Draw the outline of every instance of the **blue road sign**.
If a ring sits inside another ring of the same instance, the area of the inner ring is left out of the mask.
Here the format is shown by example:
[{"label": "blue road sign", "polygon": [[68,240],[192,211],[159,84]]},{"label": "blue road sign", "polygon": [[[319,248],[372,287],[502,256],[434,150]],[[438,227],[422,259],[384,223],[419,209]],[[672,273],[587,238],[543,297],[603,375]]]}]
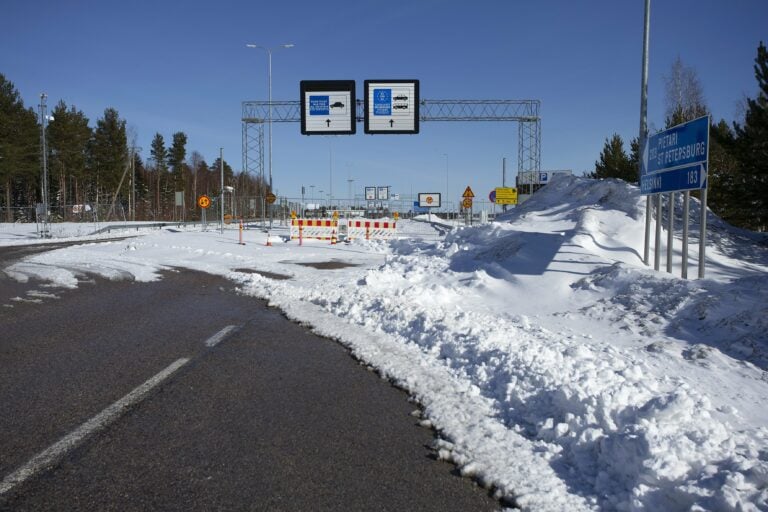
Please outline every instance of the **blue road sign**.
[{"label": "blue road sign", "polygon": [[429,213],[429,208],[420,206],[420,205],[419,201],[414,201],[413,204],[413,212],[418,214]]},{"label": "blue road sign", "polygon": [[324,95],[320,96],[310,95],[309,99],[309,103],[310,115],[329,115],[330,109],[330,103],[328,95]]},{"label": "blue road sign", "polygon": [[640,187],[643,195],[667,192],[702,189],[707,188],[707,180],[710,121],[708,115],[673,127],[649,137],[643,155],[641,164]]},{"label": "blue road sign", "polygon": [[392,103],[391,99],[392,95],[392,89],[374,89],[373,94],[373,98],[374,102],[373,107],[373,115],[392,115]]}]

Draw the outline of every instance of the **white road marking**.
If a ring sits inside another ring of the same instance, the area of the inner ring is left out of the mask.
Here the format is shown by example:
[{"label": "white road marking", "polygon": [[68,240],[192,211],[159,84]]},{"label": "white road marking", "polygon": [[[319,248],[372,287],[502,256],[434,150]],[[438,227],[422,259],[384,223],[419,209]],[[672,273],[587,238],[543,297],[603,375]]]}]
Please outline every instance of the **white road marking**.
[{"label": "white road marking", "polygon": [[0,482],[0,495],[4,494],[40,471],[50,467],[68,452],[75,448],[88,436],[102,430],[113,422],[131,406],[141,401],[152,389],[160,384],[180,368],[190,361],[187,357],[178,360],[136,388],[127,395],[114,403],[70,433],[50,447],[36,455],[25,464]]},{"label": "white road marking", "polygon": [[225,327],[205,341],[205,346],[210,347],[216,346],[219,343],[230,333],[238,327],[234,325],[230,325]]}]

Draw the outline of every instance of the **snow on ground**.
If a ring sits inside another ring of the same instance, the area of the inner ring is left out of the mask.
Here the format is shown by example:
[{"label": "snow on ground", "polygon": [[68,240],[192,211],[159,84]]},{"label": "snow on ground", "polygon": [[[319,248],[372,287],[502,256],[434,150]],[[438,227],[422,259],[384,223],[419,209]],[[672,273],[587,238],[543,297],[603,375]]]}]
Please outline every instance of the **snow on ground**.
[{"label": "snow on ground", "polygon": [[[241,292],[268,300],[291,318],[347,345],[356,356],[408,391],[423,405],[423,422],[438,431],[438,454],[524,510],[768,510],[768,240],[756,234],[737,230],[710,215],[707,279],[687,281],[642,265],[645,203],[636,189],[618,181],[562,177],[493,224],[449,230],[414,221],[400,221],[397,241],[363,241],[333,245],[319,241],[289,242],[287,228],[274,227],[267,247],[267,235],[257,228],[244,231],[245,245],[239,245],[237,230],[164,229],[139,231],[140,236],[109,242],[92,241],[26,258],[4,270],[17,279],[43,278],[63,286],[77,286],[78,279],[92,272],[114,279],[152,280],[160,278],[160,270],[184,267],[222,275],[239,283]],[[28,237],[18,225],[0,225],[0,244],[11,244]],[[689,275],[696,275],[698,244],[692,239]],[[60,237],[84,235],[83,224],[75,234],[60,224]],[[317,269],[310,264],[330,262],[341,268]],[[680,243],[677,239],[675,273],[679,275]],[[274,279],[276,273],[291,279]]]}]

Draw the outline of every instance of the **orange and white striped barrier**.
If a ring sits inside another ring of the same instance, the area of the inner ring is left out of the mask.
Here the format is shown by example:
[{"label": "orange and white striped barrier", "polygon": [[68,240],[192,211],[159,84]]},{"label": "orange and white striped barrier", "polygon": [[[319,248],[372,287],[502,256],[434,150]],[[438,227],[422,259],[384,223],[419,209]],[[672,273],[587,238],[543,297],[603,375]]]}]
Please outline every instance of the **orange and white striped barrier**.
[{"label": "orange and white striped barrier", "polygon": [[290,236],[292,240],[299,239],[301,243],[305,239],[312,239],[332,241],[338,228],[338,220],[316,219],[291,219]]},{"label": "orange and white striped barrier", "polygon": [[300,246],[304,239],[312,239],[329,241],[333,244],[337,243],[340,233],[343,239],[346,232],[346,240],[363,239],[389,239],[396,235],[396,222],[363,219],[359,220],[345,219],[338,220],[320,219],[301,219],[297,218],[291,220],[290,236],[292,240],[299,240]]},{"label": "orange and white striped barrier", "polygon": [[375,239],[388,239],[396,235],[396,222],[388,221],[382,221],[364,220],[348,220],[347,237],[350,241],[357,238],[365,238],[366,240]]}]

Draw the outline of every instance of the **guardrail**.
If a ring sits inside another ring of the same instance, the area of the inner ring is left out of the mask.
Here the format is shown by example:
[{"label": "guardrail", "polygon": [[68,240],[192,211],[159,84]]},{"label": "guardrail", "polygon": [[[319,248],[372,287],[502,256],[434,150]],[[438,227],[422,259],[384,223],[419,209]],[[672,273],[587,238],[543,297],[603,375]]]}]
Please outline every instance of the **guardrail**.
[{"label": "guardrail", "polygon": [[[135,223],[127,224],[112,224],[101,228],[90,234],[92,235],[96,235],[104,233],[110,233],[114,230],[131,230],[135,229],[137,231],[148,228],[151,229],[161,229],[167,227],[179,227],[177,228],[192,226],[203,225],[202,221],[187,221],[183,222],[168,222],[146,223],[139,224]],[[209,226],[214,223],[208,222]]]}]

